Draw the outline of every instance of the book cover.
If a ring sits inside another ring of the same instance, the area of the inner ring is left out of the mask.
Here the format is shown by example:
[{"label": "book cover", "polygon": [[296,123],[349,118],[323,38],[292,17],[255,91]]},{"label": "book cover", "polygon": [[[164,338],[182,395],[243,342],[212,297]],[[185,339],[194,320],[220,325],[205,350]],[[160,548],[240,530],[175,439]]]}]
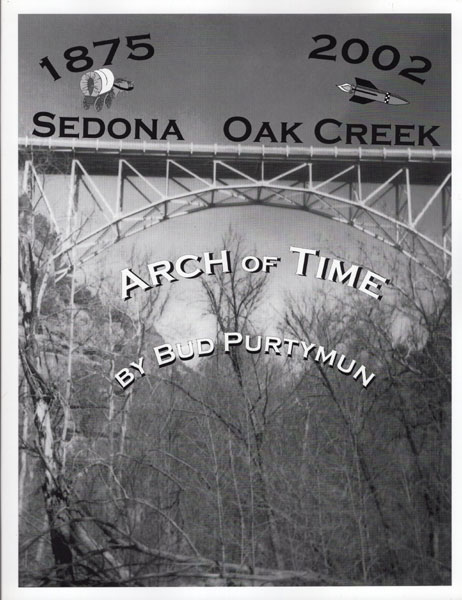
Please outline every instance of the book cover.
[{"label": "book cover", "polygon": [[407,585],[422,597],[449,597],[452,587],[451,287],[451,14],[426,12],[254,14],[155,14],[144,4],[141,11],[83,12],[75,2],[73,14],[17,12],[17,138],[7,140],[8,152],[18,157],[17,183],[2,200],[16,216],[7,235],[17,250],[18,303],[8,318],[17,323],[16,339],[8,344],[16,394],[7,402],[18,432],[9,431],[8,448],[17,446],[17,537],[14,597],[28,597],[40,588],[85,588],[85,597],[102,587],[117,588],[120,597],[179,593],[179,589],[240,588],[231,594],[275,594],[280,585],[290,594],[373,594],[381,589],[394,598]]}]

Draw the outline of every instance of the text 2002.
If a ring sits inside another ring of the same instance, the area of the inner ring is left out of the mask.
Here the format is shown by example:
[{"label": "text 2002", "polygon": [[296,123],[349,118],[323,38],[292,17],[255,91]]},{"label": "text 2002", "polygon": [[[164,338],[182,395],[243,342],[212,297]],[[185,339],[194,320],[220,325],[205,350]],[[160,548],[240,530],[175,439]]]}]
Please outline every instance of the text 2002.
[{"label": "text 2002", "polygon": [[[62,55],[66,61],[66,67],[68,71],[75,73],[90,70],[94,64],[94,60],[89,55],[89,51],[86,46],[78,45],[67,49]],[[144,34],[140,35],[126,36],[126,45],[131,51],[126,58],[139,61],[150,59],[154,54],[154,48],[151,43],[144,40],[150,40],[150,34]],[[107,46],[108,50],[105,61],[102,66],[106,66],[111,65],[120,44],[120,38],[109,39],[93,42],[93,48]],[[39,64],[42,68],[46,68],[55,81],[61,78],[61,76],[53,65],[48,56],[40,60]]]},{"label": "text 2002", "polygon": [[[372,63],[378,70],[388,71],[397,67],[400,61],[401,57],[400,53],[396,47],[389,45],[381,45],[375,49],[372,55]],[[359,38],[353,38],[346,41],[343,45],[341,51],[341,55],[344,60],[351,64],[359,64],[365,61],[368,57],[370,52],[369,45],[363,40]],[[337,40],[334,36],[327,34],[321,34],[311,38],[316,42],[327,41],[327,44],[315,49],[309,54],[308,58],[337,61],[337,55],[334,53],[327,53],[335,48],[337,44]],[[415,73],[426,73],[430,71],[432,64],[428,58],[416,55],[408,57],[412,63],[420,63],[420,66],[408,67],[400,70],[398,74],[420,84],[425,84],[425,79],[417,76]]]}]

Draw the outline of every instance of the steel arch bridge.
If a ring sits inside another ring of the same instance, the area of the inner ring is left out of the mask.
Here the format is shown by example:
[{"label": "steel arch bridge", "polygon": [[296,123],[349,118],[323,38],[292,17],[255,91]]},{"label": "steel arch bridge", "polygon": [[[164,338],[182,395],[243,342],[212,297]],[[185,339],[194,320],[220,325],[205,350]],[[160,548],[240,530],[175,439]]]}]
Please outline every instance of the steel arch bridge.
[{"label": "steel arch bridge", "polygon": [[[402,148],[275,147],[234,145],[198,145],[194,144],[87,140],[42,140],[21,138],[19,142],[20,168],[22,172],[22,192],[28,195],[34,208],[47,212],[58,234],[58,245],[55,257],[65,266],[56,274],[59,279],[72,268],[83,264],[118,242],[167,220],[201,210],[244,205],[274,206],[299,210],[351,227],[394,248],[432,273],[444,278],[450,278],[451,238],[451,154],[449,150]],[[53,199],[57,192],[50,191],[50,182],[53,178],[59,190],[59,202]]]}]

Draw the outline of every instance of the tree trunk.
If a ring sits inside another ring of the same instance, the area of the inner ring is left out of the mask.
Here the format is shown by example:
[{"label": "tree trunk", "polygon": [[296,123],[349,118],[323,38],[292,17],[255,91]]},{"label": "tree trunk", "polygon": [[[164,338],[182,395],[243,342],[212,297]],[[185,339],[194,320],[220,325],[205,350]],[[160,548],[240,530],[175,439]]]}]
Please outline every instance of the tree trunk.
[{"label": "tree trunk", "polygon": [[[78,578],[85,577],[88,581],[89,573],[94,578],[108,582],[118,578],[122,580],[127,577],[127,571],[118,565],[112,554],[96,543],[82,525],[83,514],[70,506],[70,494],[63,469],[62,452],[64,441],[58,431],[54,431],[52,420],[56,422],[56,413],[63,413],[63,407],[57,390],[51,381],[45,365],[45,354],[39,343],[37,332],[41,301],[52,271],[53,256],[50,251],[39,268],[34,252],[33,228],[20,241],[19,276],[19,301],[22,312],[22,337],[19,350],[21,362],[34,410],[34,423],[37,434],[36,447],[44,467],[43,495],[50,531],[50,542],[55,564],[55,575],[46,582],[70,585]],[[103,571],[100,557],[110,565],[111,571],[107,577]],[[85,559],[83,565],[76,573],[76,561],[77,557]]]}]

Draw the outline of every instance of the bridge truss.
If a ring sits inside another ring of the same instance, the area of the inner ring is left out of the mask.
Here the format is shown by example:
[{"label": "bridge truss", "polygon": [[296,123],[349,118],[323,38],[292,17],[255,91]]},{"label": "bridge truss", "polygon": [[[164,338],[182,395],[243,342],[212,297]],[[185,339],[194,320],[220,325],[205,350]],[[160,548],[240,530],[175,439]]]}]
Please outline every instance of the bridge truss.
[{"label": "bridge truss", "polygon": [[250,205],[269,206],[294,209],[351,227],[394,248],[432,273],[444,278],[450,278],[451,236],[451,151],[404,148],[314,148],[249,146],[233,145],[228,146],[87,140],[42,140],[22,138],[19,142],[20,166],[22,173],[22,192],[28,196],[34,209],[46,211],[58,235],[56,257],[62,265],[57,277],[62,277],[72,268],[82,265],[119,242],[167,220],[201,210]]}]

